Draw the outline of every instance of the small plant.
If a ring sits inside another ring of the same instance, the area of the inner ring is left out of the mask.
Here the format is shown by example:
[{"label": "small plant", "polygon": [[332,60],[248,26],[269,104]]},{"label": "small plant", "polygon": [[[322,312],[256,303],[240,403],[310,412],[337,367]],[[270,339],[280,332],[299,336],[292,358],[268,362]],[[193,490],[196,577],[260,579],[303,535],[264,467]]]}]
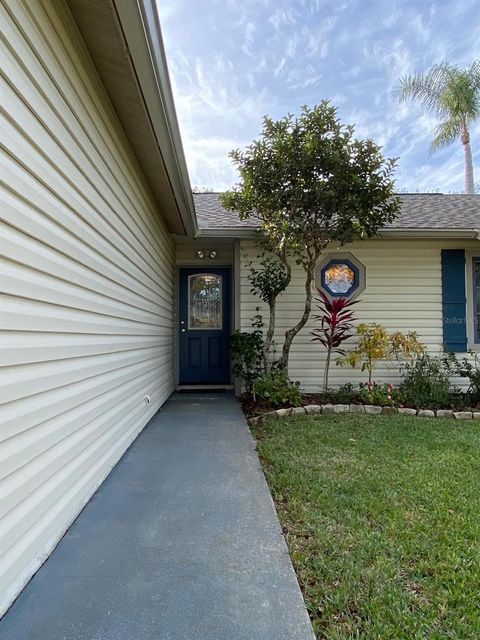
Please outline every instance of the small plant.
[{"label": "small plant", "polygon": [[375,383],[366,383],[368,384],[360,383],[359,396],[363,404],[371,404],[385,406],[395,406],[402,403],[402,396],[399,389],[390,384],[379,385]]},{"label": "small plant", "polygon": [[372,384],[372,375],[375,364],[377,360],[388,358],[389,354],[389,338],[386,330],[382,325],[375,323],[368,324],[360,323],[357,328],[358,341],[356,347],[342,359],[337,360],[337,364],[341,366],[348,364],[352,367],[356,367],[361,362],[361,371],[368,371],[368,383]]},{"label": "small plant", "polygon": [[432,407],[439,408],[451,406],[452,398],[449,376],[443,364],[442,359],[425,354],[421,354],[416,360],[414,364],[406,364],[403,376],[403,381],[400,389],[405,403],[410,406],[421,407]]},{"label": "small plant", "polygon": [[244,332],[236,331],[231,335],[229,349],[232,366],[232,370],[235,376],[239,377],[248,392],[252,392],[255,382],[265,373],[264,364],[263,349],[264,345],[263,332],[263,321],[257,309],[257,313],[252,319],[252,325],[253,331],[249,332]]},{"label": "small plant", "polygon": [[302,402],[302,396],[300,390],[300,383],[291,381],[287,376],[284,370],[275,364],[270,371],[257,380],[253,388],[254,395],[259,399],[271,403],[273,407],[292,406],[299,406]]},{"label": "small plant", "polygon": [[353,335],[353,312],[349,309],[359,301],[353,301],[343,297],[335,298],[331,299],[318,288],[317,307],[321,310],[321,315],[315,315],[314,320],[320,321],[320,326],[314,329],[310,334],[314,336],[311,341],[318,341],[324,346],[327,352],[324,371],[323,386],[323,390],[325,393],[328,389],[329,372],[332,353],[336,353],[345,356],[346,352],[342,347],[343,342]]},{"label": "small plant", "polygon": [[[265,371],[269,371],[275,330],[276,316],[276,304],[278,296],[286,289],[290,281],[291,275],[290,270],[285,266],[284,262],[280,261],[277,256],[269,251],[268,242],[266,238],[258,238],[257,245],[261,252],[257,257],[258,263],[258,267],[251,261],[247,261],[246,265],[249,271],[247,278],[251,286],[250,292],[258,297],[268,305],[269,311],[269,317],[268,326],[266,331],[262,349]],[[257,316],[259,309],[257,306]]]},{"label": "small plant", "polygon": [[390,356],[395,358],[397,360],[403,360],[408,362],[413,365],[417,357],[426,352],[426,345],[420,342],[418,338],[418,334],[414,331],[410,331],[405,334],[399,331],[397,331],[390,336],[389,340],[390,348],[389,347]]},{"label": "small plant", "polygon": [[467,393],[476,401],[480,401],[480,355],[476,352],[469,350],[469,358],[465,357],[460,360],[459,361],[455,353],[449,353],[444,355],[443,360],[443,364],[450,375],[453,375],[468,379],[470,383]]},{"label": "small plant", "polygon": [[346,383],[335,389],[329,389],[326,393],[322,395],[326,402],[337,404],[349,404],[354,398],[356,394],[353,383]]},{"label": "small plant", "polygon": [[412,366],[420,355],[425,354],[426,346],[418,340],[418,334],[414,331],[403,333],[398,331],[389,336],[386,330],[382,325],[375,323],[366,324],[362,322],[357,328],[358,341],[355,349],[337,362],[341,366],[348,364],[354,368],[361,362],[361,371],[368,371],[368,383],[372,385],[372,374],[376,361],[383,359],[394,359],[398,361],[403,361]]}]

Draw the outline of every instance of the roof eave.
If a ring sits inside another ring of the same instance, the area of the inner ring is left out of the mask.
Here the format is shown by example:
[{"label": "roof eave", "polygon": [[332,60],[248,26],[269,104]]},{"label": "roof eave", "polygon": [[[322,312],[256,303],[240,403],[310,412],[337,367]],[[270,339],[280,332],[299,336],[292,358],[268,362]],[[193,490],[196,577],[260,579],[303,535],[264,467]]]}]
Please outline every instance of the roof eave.
[{"label": "roof eave", "polygon": [[[440,229],[424,228],[391,228],[381,230],[377,237],[407,238],[428,239],[434,238],[439,239],[475,239],[480,240],[480,229],[470,228],[459,229],[445,228]],[[216,228],[199,228],[195,237],[216,238],[243,239],[250,239],[254,238],[258,229],[254,228],[228,227],[220,227]]]},{"label": "roof eave", "polygon": [[117,13],[150,117],[156,140],[168,172],[171,185],[186,234],[194,235],[198,229],[190,185],[168,72],[157,9],[154,0],[113,0]]},{"label": "roof eave", "polygon": [[255,238],[258,232],[258,228],[248,227],[220,227],[216,228],[212,227],[213,228],[199,228],[196,234],[196,237],[214,238],[237,239],[250,239]]},{"label": "roof eave", "polygon": [[416,238],[429,239],[433,238],[444,239],[480,239],[480,230],[473,228],[417,228],[413,227],[409,228],[405,227],[406,228],[391,228],[383,229],[379,232],[379,236],[383,237]]}]

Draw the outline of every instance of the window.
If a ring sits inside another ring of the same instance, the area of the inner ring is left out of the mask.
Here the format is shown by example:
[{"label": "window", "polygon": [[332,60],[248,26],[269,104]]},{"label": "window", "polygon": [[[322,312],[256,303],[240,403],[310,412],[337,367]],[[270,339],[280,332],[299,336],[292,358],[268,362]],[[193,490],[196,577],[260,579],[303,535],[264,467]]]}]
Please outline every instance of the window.
[{"label": "window", "polygon": [[332,297],[346,297],[350,298],[356,296],[365,289],[365,267],[352,255],[348,253],[342,254],[331,254],[325,257],[318,267],[316,277],[316,285],[328,295]]},{"label": "window", "polygon": [[189,276],[189,294],[188,303],[189,311],[188,315],[189,329],[222,329],[222,280],[221,276],[212,274],[200,274]]},{"label": "window", "polygon": [[351,294],[354,288],[358,287],[358,270],[350,263],[346,261],[335,261],[331,260],[322,271],[322,285],[334,296],[343,296]]},{"label": "window", "polygon": [[474,343],[480,343],[480,257],[473,258],[473,323]]}]

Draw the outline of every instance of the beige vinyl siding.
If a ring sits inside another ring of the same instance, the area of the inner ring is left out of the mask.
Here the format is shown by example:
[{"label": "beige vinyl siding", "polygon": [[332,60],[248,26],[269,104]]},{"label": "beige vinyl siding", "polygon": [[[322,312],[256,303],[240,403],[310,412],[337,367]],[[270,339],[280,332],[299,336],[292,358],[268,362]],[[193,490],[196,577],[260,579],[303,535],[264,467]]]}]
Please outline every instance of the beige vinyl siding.
[{"label": "beige vinyl siding", "polygon": [[0,299],[0,613],[4,611],[45,558],[119,458],[174,388],[174,353],[175,249],[151,194],[72,19],[63,2],[17,1],[0,3],[2,34],[1,124]]},{"label": "beige vinyl siding", "polygon": [[[358,321],[382,323],[390,332],[399,331],[415,331],[433,354],[441,351],[443,342],[441,273],[441,249],[453,248],[480,251],[480,242],[403,239],[402,240],[376,239],[339,247],[337,252],[349,252],[366,266],[366,290],[359,295],[360,301],[354,309]],[[291,351],[289,372],[292,379],[299,380],[306,391],[314,392],[320,389],[325,359],[323,348],[317,343],[312,343],[310,332],[314,325],[311,317],[307,325],[295,339]],[[304,273],[301,267],[294,267],[291,285],[278,301],[276,335],[277,346],[280,352],[285,330],[293,326],[302,315],[304,302]],[[247,279],[248,270],[242,258],[241,263],[241,292],[240,317],[242,330],[248,330],[257,305],[266,308],[250,292],[250,286]],[[357,383],[366,380],[360,369],[341,368],[332,364],[329,383],[334,387],[347,382]],[[390,363],[381,361],[376,368],[374,377],[379,382],[400,382],[398,367]],[[253,259],[256,254],[249,243],[241,243]],[[328,253],[336,253],[333,247]]]}]

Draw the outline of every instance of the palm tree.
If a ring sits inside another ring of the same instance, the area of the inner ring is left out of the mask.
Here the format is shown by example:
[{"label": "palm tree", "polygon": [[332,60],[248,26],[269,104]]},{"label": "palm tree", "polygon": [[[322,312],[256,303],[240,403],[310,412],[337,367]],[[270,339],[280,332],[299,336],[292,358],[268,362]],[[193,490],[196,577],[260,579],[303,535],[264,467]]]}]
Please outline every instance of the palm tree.
[{"label": "palm tree", "polygon": [[447,62],[433,66],[428,72],[405,76],[399,81],[394,91],[401,101],[410,100],[417,100],[426,107],[428,112],[442,120],[436,128],[431,147],[432,151],[449,145],[459,138],[464,148],[465,172],[465,193],[474,193],[474,183],[472,154],[470,142],[470,128],[473,123],[480,118],[480,60],[475,60],[470,66],[464,69],[451,65]]}]

